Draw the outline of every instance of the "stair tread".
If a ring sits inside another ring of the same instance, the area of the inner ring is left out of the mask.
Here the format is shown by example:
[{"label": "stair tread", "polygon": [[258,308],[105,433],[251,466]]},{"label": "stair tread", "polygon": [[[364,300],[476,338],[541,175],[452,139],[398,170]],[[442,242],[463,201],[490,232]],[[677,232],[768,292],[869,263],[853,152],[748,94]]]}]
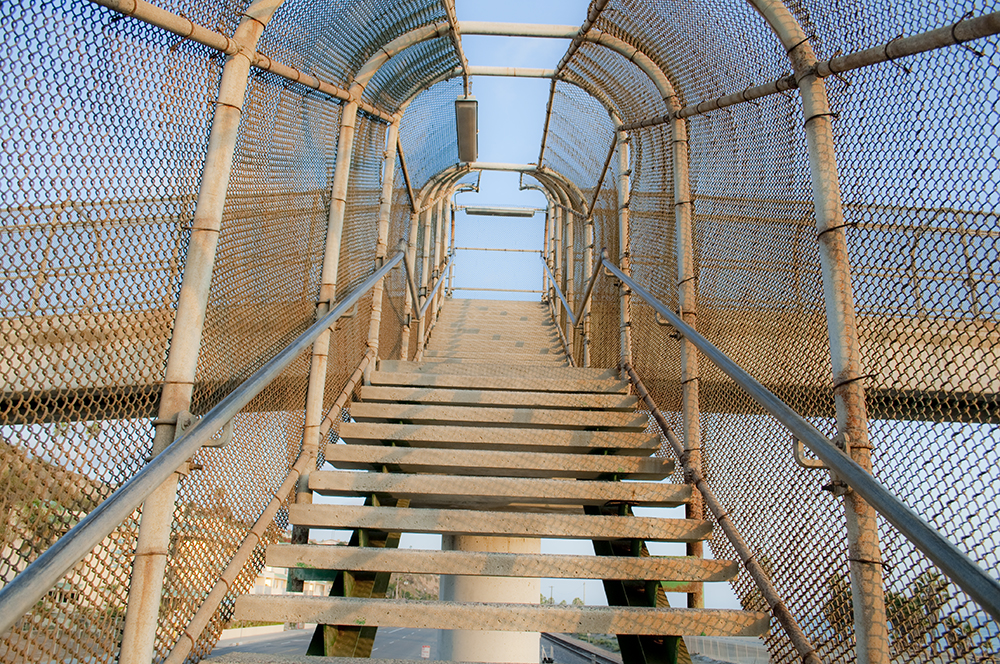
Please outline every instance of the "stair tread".
[{"label": "stair tread", "polygon": [[379,364],[379,371],[413,374],[430,374],[434,375],[449,374],[468,376],[541,378],[552,380],[618,380],[618,369],[593,369],[573,367],[544,367],[496,365],[471,365],[412,362],[397,360],[382,360]]},{"label": "stair tread", "polygon": [[361,387],[359,399],[366,402],[421,403],[438,403],[456,405],[474,405],[498,407],[526,407],[572,409],[592,409],[633,411],[638,403],[636,396],[616,394],[530,392],[467,390],[463,389],[394,387],[369,385]]},{"label": "stair tread", "polygon": [[708,521],[631,516],[567,514],[561,513],[516,513],[453,509],[430,509],[312,504],[299,503],[289,505],[289,521],[292,525],[336,529],[353,529],[360,528],[390,532],[400,532],[484,536],[609,540],[629,538],[657,541],[686,542],[700,541],[711,537],[711,525]]},{"label": "stair tread", "polygon": [[422,387],[435,387],[465,389],[518,391],[541,391],[557,393],[617,393],[626,394],[628,390],[628,383],[617,379],[600,380],[578,379],[561,379],[443,374],[419,374],[385,371],[376,371],[371,374],[370,382],[375,385]]},{"label": "stair tread", "polygon": [[536,631],[566,633],[586,632],[593,633],[728,636],[758,636],[768,632],[769,614],[720,609],[572,606],[526,604],[468,603],[438,601],[295,596],[291,595],[242,595],[237,598],[233,620],[270,621],[277,615],[290,622],[418,628],[517,631]]},{"label": "stair tread", "polygon": [[371,441],[387,441],[398,442],[417,447],[462,448],[521,451],[557,451],[561,453],[589,454],[599,450],[613,450],[620,455],[648,456],[661,446],[658,435],[636,432],[620,431],[598,432],[563,429],[518,428],[471,426],[454,426],[435,424],[402,424],[375,422],[350,422],[340,425],[339,437],[349,444],[365,443]]},{"label": "stair tread", "polygon": [[364,469],[386,466],[406,472],[425,473],[447,473],[469,475],[494,475],[524,477],[557,477],[592,479],[613,474],[621,478],[647,480],[660,480],[670,476],[674,469],[673,461],[657,457],[641,456],[570,454],[561,453],[454,449],[396,447],[357,444],[353,445],[327,445],[325,459],[335,467],[347,469]]},{"label": "stair tread", "polygon": [[368,548],[321,545],[307,545],[278,544],[268,546],[266,551],[267,565],[274,567],[326,569],[375,572],[393,572],[534,578],[555,578],[717,582],[730,580],[736,576],[739,567],[737,562],[680,556],[631,557],[474,552],[470,551]]},{"label": "stair tread", "polygon": [[610,501],[649,506],[678,506],[691,500],[691,486],[648,482],[568,481],[561,479],[533,478],[477,477],[431,474],[424,475],[354,471],[315,471],[309,475],[309,488],[322,495],[361,496],[379,494],[411,499],[410,507],[466,507],[501,506],[509,509],[521,506],[528,508],[552,505],[604,505]]},{"label": "stair tread", "polygon": [[521,428],[611,430],[641,433],[649,427],[648,415],[642,412],[575,410],[562,410],[531,408],[497,408],[486,406],[470,406],[447,404],[429,404],[372,403],[361,401],[353,404],[350,409],[351,417],[359,422],[370,422],[386,420],[445,425],[466,423],[493,428],[517,427]]}]

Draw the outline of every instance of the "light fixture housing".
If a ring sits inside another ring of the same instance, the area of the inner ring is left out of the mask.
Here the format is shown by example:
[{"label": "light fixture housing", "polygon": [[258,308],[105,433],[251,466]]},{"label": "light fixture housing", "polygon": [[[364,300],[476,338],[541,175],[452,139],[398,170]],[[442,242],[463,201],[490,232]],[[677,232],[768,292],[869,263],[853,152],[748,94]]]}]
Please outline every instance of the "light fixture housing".
[{"label": "light fixture housing", "polygon": [[460,162],[475,162],[478,157],[478,103],[474,96],[463,96],[456,99],[455,108],[458,156]]}]

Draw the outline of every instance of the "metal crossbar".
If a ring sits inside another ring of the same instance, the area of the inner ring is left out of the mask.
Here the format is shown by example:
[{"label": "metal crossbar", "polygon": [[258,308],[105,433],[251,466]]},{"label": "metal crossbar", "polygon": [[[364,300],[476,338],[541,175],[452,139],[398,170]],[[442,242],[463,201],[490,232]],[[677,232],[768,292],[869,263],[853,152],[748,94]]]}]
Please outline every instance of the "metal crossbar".
[{"label": "metal crossbar", "polygon": [[5,632],[37,603],[63,576],[121,524],[154,490],[162,484],[275,379],[321,335],[354,306],[356,302],[404,259],[404,252],[399,252],[385,263],[329,312],[277,354],[205,415],[186,433],[177,439],[78,523],[0,591],[0,605],[3,609],[0,619],[0,633]]}]

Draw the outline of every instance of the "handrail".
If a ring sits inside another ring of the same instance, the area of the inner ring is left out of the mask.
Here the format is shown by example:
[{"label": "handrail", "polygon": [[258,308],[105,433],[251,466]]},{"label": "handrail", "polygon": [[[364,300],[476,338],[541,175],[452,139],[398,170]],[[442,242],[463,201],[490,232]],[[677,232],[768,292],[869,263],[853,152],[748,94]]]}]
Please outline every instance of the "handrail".
[{"label": "handrail", "polygon": [[757,560],[730,517],[729,511],[724,508],[708,485],[700,469],[691,465],[690,457],[657,406],[632,365],[625,362],[624,368],[637,392],[637,396],[645,403],[683,468],[685,474],[701,493],[707,506],[726,535],[748,573],[805,664],[821,664],[814,647],[774,587],[768,574]]},{"label": "handrail", "polygon": [[576,319],[582,322],[584,313],[589,302],[603,263],[608,260],[608,253],[606,248],[603,248],[595,264],[592,275],[585,290]]},{"label": "handrail", "polygon": [[402,251],[392,257],[330,311],[265,364],[207,413],[183,435],[166,448],[50,547],[0,591],[0,635],[22,617],[71,569],[132,514],[147,497],[189,459],[277,377],[326,330],[330,327],[382,278],[402,261],[405,255]]},{"label": "handrail", "polygon": [[826,466],[894,526],[996,620],[1000,622],[1000,583],[889,491],[810,423],[699,333],[606,258],[606,249],[597,265],[605,265],[610,272],[661,315],[704,355],[733,380],[756,402],[779,421],[824,462]]},{"label": "handrail", "polygon": [[543,264],[552,282],[554,288],[558,296],[561,300],[566,310],[566,313],[574,327],[577,325],[577,318],[574,316],[572,311],[552,272],[545,259],[544,255],[540,255]]},{"label": "handrail", "polygon": [[450,254],[446,263],[440,272],[436,284],[427,296],[416,317],[419,320],[423,318],[430,304],[434,299],[437,292],[440,288],[446,276],[446,274],[454,258],[454,254]]}]

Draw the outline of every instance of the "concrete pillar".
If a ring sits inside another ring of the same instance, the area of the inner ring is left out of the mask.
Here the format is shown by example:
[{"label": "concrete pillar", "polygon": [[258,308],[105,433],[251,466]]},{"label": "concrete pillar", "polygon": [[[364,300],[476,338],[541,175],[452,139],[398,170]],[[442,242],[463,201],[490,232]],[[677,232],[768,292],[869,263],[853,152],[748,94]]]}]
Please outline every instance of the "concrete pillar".
[{"label": "concrete pillar", "polygon": [[[536,664],[539,660],[540,634],[536,632],[519,632],[451,630],[442,635],[442,659],[450,661],[501,662]],[[492,602],[538,604],[540,597],[540,579],[493,577],[441,576],[440,596],[442,600],[460,602]],[[444,536],[441,548],[447,550],[535,554],[540,552],[540,539],[466,536]]]}]

